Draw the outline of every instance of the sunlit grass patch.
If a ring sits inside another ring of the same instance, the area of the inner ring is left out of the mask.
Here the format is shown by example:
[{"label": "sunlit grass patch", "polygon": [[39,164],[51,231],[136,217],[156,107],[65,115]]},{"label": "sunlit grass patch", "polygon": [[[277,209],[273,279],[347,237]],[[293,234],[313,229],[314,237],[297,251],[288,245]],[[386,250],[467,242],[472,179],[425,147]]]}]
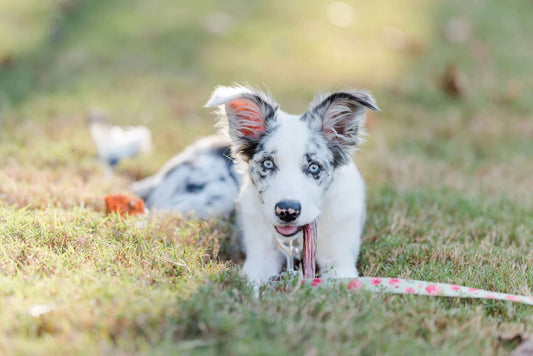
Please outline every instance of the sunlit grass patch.
[{"label": "sunlit grass patch", "polygon": [[139,350],[165,337],[166,319],[175,312],[177,300],[190,296],[194,289],[203,284],[212,276],[229,267],[218,255],[230,234],[227,224],[220,222],[183,221],[179,216],[167,215],[141,218],[131,217],[124,220],[117,216],[104,217],[101,213],[79,208],[67,211],[57,208],[38,210],[2,208],[0,212],[1,221],[0,236],[3,242],[1,248],[0,281],[3,306],[0,312],[3,334],[16,334],[16,339],[2,338],[0,344],[15,352],[42,346],[46,351],[51,338],[58,340],[71,340],[65,346],[64,352],[81,351],[86,345],[99,352],[111,347],[117,347],[132,351]]}]

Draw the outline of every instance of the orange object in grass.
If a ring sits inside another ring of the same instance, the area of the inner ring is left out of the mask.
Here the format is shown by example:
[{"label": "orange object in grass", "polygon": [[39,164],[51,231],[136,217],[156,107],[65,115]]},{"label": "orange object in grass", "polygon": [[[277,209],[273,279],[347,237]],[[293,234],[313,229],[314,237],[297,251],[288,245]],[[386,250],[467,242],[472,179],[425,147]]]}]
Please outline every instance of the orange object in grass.
[{"label": "orange object in grass", "polygon": [[132,198],[125,195],[119,194],[114,195],[109,195],[105,197],[106,209],[106,215],[117,212],[122,216],[124,216],[127,214],[132,215],[143,214],[145,210],[145,206],[143,200],[139,198]]}]

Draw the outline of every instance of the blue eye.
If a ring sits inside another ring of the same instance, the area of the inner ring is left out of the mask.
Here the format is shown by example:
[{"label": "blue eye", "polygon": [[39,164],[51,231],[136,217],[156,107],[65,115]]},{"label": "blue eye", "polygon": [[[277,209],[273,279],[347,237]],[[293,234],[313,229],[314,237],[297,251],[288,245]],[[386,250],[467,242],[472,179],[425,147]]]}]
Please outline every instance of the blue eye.
[{"label": "blue eye", "polygon": [[265,159],[261,164],[264,169],[270,170],[274,168],[274,164],[272,160],[270,159]]},{"label": "blue eye", "polygon": [[316,163],[311,163],[308,167],[308,172],[314,175],[318,174],[322,169],[320,165]]}]

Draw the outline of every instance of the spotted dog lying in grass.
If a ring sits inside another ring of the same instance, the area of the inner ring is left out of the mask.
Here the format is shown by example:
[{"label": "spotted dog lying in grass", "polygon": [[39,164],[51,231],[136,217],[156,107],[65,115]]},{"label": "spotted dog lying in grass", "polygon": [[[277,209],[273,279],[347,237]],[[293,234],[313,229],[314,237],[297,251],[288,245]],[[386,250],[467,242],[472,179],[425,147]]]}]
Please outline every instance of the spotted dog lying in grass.
[{"label": "spotted dog lying in grass", "polygon": [[317,97],[303,115],[293,115],[283,112],[274,100],[259,90],[242,86],[216,88],[206,106],[220,108],[220,125],[226,137],[212,137],[201,140],[170,161],[155,175],[135,184],[134,189],[151,208],[174,210],[195,215],[201,218],[231,213],[237,204],[238,223],[247,257],[242,270],[252,281],[259,283],[280,272],[284,258],[276,243],[278,235],[301,239],[302,227],[315,221],[318,225],[317,263],[324,277],[357,277],[356,265],[365,218],[365,186],[362,178],[351,158],[361,139],[366,109],[379,110],[373,98],[365,92],[339,91]]}]

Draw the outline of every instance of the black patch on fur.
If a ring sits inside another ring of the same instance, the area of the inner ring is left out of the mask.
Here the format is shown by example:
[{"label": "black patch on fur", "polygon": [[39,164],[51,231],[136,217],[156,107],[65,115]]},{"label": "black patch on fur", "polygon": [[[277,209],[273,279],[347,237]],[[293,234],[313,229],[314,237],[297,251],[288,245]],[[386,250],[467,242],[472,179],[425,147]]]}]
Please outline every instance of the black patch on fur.
[{"label": "black patch on fur", "polygon": [[[334,168],[344,165],[350,162],[351,158],[349,154],[345,150],[341,143],[329,141],[322,132],[324,115],[329,106],[335,102],[341,100],[351,101],[359,104],[372,110],[379,110],[379,108],[372,103],[372,99],[366,94],[362,92],[355,94],[344,92],[337,92],[330,95],[326,98],[310,112],[307,112],[299,119],[307,123],[311,129],[319,130],[322,136],[326,141],[329,149],[333,155],[333,164]],[[359,133],[359,128],[358,125],[350,135],[357,136]],[[354,112],[356,110],[355,106],[357,104],[351,104],[354,105]]]},{"label": "black patch on fur", "polygon": [[257,186],[257,184],[265,180],[270,176],[274,174],[278,169],[276,167],[270,170],[267,170],[261,167],[251,167],[250,171],[252,178],[252,183]]},{"label": "black patch on fur", "polygon": [[197,194],[202,191],[205,187],[206,183],[189,182],[189,181],[186,183],[185,190],[187,193],[196,194]]},{"label": "black patch on fur", "polygon": [[[231,152],[231,146],[229,145],[225,145],[217,147],[214,153],[224,159],[227,166],[228,172],[235,185],[238,187],[239,186],[239,182],[237,177],[237,173],[235,171],[235,166],[234,159]],[[225,181],[225,177],[221,175],[220,179],[221,181]]]},{"label": "black patch on fur", "polygon": [[331,152],[332,152],[333,156],[333,164],[334,168],[347,164],[350,162],[350,158],[341,145],[337,143],[333,142],[328,142],[328,147]]},{"label": "black patch on fur", "polygon": [[[333,161],[329,163],[331,163],[335,169],[350,162],[350,158],[349,154],[345,151],[340,143],[328,141],[326,137],[322,131],[322,122],[323,118],[318,116],[315,109],[315,112],[307,112],[299,119],[308,124],[309,128],[318,132],[323,139],[331,153],[333,154]],[[321,147],[315,139],[312,139],[310,149]],[[312,121],[314,120],[319,120],[319,125]],[[313,117],[315,114],[317,117]]]},{"label": "black patch on fur", "polygon": [[238,148],[238,153],[244,156],[248,161],[252,159],[258,153],[256,152],[262,151],[263,147],[264,147],[263,143],[277,130],[277,124],[272,127],[268,126],[263,134],[257,138],[243,137],[240,144]]},{"label": "black patch on fur", "polygon": [[107,163],[113,168],[115,168],[118,163],[119,163],[120,159],[118,157],[112,156],[107,158]]},{"label": "black patch on fur", "polygon": [[338,100],[347,100],[354,101],[374,111],[378,111],[380,109],[372,103],[370,97],[366,94],[362,92],[358,92],[357,95],[352,94],[347,92],[337,92],[330,95],[320,104],[314,110],[324,110],[328,108],[332,103]]},{"label": "black patch on fur", "polygon": [[[311,153],[305,153],[305,159],[303,163],[301,168],[304,174],[314,179],[319,186],[324,186],[329,187],[332,181],[331,162],[326,162],[318,158],[317,154]],[[317,174],[313,174],[309,172],[309,164],[315,163],[319,165],[321,169]]]},{"label": "black patch on fur", "polygon": [[265,122],[265,131],[263,134],[256,138],[244,136],[239,139],[238,145],[236,153],[242,156],[246,161],[250,161],[255,155],[262,147],[261,143],[267,139],[275,131],[278,126],[274,124],[275,120],[275,117],[278,107],[274,108],[267,104],[261,99],[258,97],[254,100],[257,100],[262,109],[266,111],[264,120]]},{"label": "black patch on fur", "polygon": [[233,165],[233,159],[231,155],[231,149],[229,145],[222,145],[220,146],[215,148],[214,153],[214,154],[219,156],[223,159],[224,159],[226,163],[229,167]]},{"label": "black patch on fur", "polygon": [[194,169],[194,162],[193,162],[189,160],[185,160],[185,161],[180,162],[169,169],[164,173],[162,181],[166,180],[171,175],[175,172],[185,167],[189,169]]},{"label": "black patch on fur", "polygon": [[[278,167],[276,166],[275,159],[276,151],[265,151],[263,147],[263,140],[260,146],[262,147],[257,151],[263,154],[259,157],[255,157],[254,161],[250,162],[249,169],[249,173],[252,183],[257,189],[261,196],[265,190],[261,189],[264,185],[262,183],[272,176],[278,171]],[[274,163],[274,167],[271,169],[267,169],[263,167],[261,163],[266,159],[271,159]]]},{"label": "black patch on fur", "polygon": [[264,134],[258,138],[243,137],[240,141],[241,141],[239,145],[237,153],[246,158],[247,161],[251,160],[257,152],[260,140],[266,135]]},{"label": "black patch on fur", "polygon": [[206,205],[210,207],[211,206],[217,201],[222,199],[223,198],[219,195],[216,195],[212,196],[207,200]]}]

